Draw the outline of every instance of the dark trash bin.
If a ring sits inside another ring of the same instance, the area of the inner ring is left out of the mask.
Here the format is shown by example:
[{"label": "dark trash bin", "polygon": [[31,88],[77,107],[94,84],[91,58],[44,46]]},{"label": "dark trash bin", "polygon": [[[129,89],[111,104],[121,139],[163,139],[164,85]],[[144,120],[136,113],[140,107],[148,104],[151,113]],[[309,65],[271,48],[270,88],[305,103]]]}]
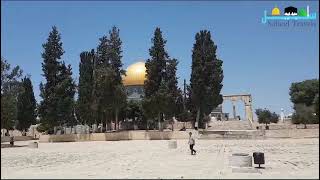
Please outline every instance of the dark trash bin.
[{"label": "dark trash bin", "polygon": [[264,153],[260,152],[254,152],[253,155],[254,160],[254,164],[258,164],[259,165],[259,169],[261,164],[265,164]]}]

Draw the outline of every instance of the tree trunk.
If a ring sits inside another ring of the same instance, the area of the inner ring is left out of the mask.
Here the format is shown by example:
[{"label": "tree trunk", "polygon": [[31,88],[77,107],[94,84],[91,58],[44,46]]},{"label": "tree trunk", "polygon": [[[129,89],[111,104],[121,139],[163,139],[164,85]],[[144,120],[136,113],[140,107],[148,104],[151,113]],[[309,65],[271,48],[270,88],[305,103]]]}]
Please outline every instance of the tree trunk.
[{"label": "tree trunk", "polygon": [[161,126],[160,117],[160,113],[158,113],[158,123],[159,131],[161,131]]},{"label": "tree trunk", "polygon": [[196,118],[197,126],[195,127],[199,128],[200,114],[200,108],[197,109],[197,114]]},{"label": "tree trunk", "polygon": [[171,126],[172,124],[172,131],[174,131],[174,122],[173,120]]},{"label": "tree trunk", "polygon": [[149,121],[147,120],[146,124],[147,122],[147,132],[149,129]]},{"label": "tree trunk", "polygon": [[137,130],[135,128],[135,119],[133,119],[133,130]]},{"label": "tree trunk", "polygon": [[103,119],[101,119],[101,134],[103,131]]},{"label": "tree trunk", "polygon": [[115,130],[118,131],[118,110],[116,107],[115,114]]},{"label": "tree trunk", "polygon": [[106,111],[104,114],[106,119],[106,133],[108,130],[108,119]]},{"label": "tree trunk", "polygon": [[307,125],[305,123],[304,125],[304,129],[307,129]]}]

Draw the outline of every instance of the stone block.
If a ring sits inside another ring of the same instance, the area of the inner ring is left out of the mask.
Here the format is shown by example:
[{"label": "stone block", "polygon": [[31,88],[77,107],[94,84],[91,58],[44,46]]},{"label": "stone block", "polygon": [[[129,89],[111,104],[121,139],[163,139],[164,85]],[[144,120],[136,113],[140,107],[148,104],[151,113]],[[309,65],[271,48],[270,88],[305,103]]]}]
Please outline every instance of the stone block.
[{"label": "stone block", "polygon": [[229,166],[236,167],[252,167],[252,156],[249,156],[249,154],[241,153],[234,153],[236,154],[231,154],[233,155],[229,157]]}]

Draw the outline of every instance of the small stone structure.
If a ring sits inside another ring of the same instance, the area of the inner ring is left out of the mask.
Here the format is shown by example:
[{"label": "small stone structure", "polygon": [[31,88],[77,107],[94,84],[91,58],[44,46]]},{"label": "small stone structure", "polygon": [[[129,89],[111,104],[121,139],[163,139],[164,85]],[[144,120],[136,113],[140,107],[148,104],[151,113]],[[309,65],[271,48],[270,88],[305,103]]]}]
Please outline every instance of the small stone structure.
[{"label": "small stone structure", "polygon": [[177,141],[169,141],[168,144],[169,149],[176,149],[177,147]]},{"label": "small stone structure", "polygon": [[30,142],[28,145],[29,148],[38,148],[38,143],[36,142]]},{"label": "small stone structure", "polygon": [[233,153],[235,154],[231,154],[233,155],[229,157],[229,165],[233,167],[252,167],[252,156],[249,156],[249,154],[241,153]]}]

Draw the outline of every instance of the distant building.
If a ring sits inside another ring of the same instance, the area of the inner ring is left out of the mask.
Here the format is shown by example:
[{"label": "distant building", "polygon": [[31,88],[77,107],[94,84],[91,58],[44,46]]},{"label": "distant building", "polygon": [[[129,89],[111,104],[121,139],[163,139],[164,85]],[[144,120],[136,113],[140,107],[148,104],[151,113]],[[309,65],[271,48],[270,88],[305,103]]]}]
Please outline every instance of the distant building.
[{"label": "distant building", "polygon": [[130,101],[130,100],[134,100],[141,101],[144,95],[144,82],[146,78],[146,70],[145,63],[143,62],[138,62],[133,64],[128,67],[126,72],[126,76],[123,77],[123,83],[126,89],[127,96],[127,100]]},{"label": "distant building", "polygon": [[229,113],[223,113],[222,108],[222,104],[219,104],[221,105],[217,105],[219,106],[213,110],[212,111],[210,114],[211,119],[214,120],[221,121],[225,121],[229,119]]}]

